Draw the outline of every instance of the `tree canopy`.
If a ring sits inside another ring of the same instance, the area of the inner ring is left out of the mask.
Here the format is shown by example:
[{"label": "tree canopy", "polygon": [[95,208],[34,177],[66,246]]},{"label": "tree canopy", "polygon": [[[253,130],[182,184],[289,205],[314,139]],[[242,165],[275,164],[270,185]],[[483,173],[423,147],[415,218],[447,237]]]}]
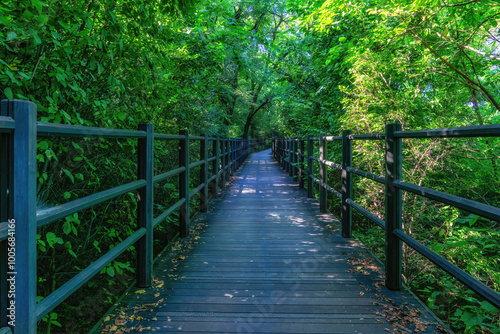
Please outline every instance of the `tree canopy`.
[{"label": "tree canopy", "polygon": [[[389,122],[400,122],[405,130],[491,124],[500,124],[500,2],[496,0],[355,0],[181,0],[171,1],[49,0],[7,1],[0,4],[0,91],[3,98],[27,99],[37,103],[39,120],[45,122],[132,129],[145,122],[153,123],[157,132],[176,133],[181,129],[230,137],[302,136],[321,132],[336,135],[347,128],[356,133],[379,133]],[[405,180],[493,205],[500,206],[500,141],[493,139],[405,141]],[[415,196],[405,195],[405,231],[420,235],[422,241],[498,291],[500,287],[499,222],[489,221],[437,203],[430,204]],[[129,177],[127,170],[136,163],[116,152],[124,161],[118,167],[105,153],[133,146],[130,142],[60,141],[46,139],[38,142],[40,202],[48,201],[49,194],[63,201],[112,184],[117,175]],[[414,256],[410,249],[405,249],[405,279],[421,298],[455,329],[466,332],[499,333],[500,312],[454,280]],[[46,253],[59,247],[65,248],[71,257],[84,257],[88,250],[76,250],[76,244],[88,244],[78,238],[79,216],[61,223],[60,239],[46,231],[39,232],[40,250],[48,258],[41,264],[52,268],[40,283],[39,290],[45,295],[61,282],[54,280],[56,271],[71,271],[81,264],[75,259],[70,261],[69,268],[57,268]],[[363,142],[355,145],[355,163],[361,168],[383,175],[383,143]],[[381,189],[367,181],[355,180],[358,200],[382,218]],[[375,250],[383,240],[374,238],[375,228],[359,218],[358,236]],[[103,227],[97,232],[110,246],[125,235]],[[56,192],[53,186],[72,182],[83,192]],[[129,264],[124,261],[102,274],[114,277],[115,271],[129,271]],[[52,316],[45,318],[47,333],[60,323]],[[176,149],[167,145],[162,148],[166,158]],[[95,152],[102,152],[91,158],[79,157],[82,152]],[[331,149],[331,160],[339,159],[339,149]],[[423,265],[426,273],[417,276]],[[332,200],[331,211],[338,204]],[[89,246],[99,250],[99,243]],[[59,170],[50,177],[50,170]]]}]

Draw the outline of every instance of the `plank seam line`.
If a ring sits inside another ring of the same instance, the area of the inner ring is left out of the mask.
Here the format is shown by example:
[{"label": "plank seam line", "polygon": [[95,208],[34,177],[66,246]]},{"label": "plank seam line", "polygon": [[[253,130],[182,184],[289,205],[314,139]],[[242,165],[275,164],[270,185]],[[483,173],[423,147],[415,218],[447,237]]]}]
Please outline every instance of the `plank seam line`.
[{"label": "plank seam line", "polygon": [[224,317],[229,318],[248,317],[252,317],[259,318],[257,317],[270,318],[296,318],[319,319],[369,319],[382,318],[374,314],[322,314],[280,313],[244,313],[246,312],[238,313],[210,312],[157,312],[159,313],[167,315],[171,317],[175,316],[182,317],[210,317],[219,318]]}]

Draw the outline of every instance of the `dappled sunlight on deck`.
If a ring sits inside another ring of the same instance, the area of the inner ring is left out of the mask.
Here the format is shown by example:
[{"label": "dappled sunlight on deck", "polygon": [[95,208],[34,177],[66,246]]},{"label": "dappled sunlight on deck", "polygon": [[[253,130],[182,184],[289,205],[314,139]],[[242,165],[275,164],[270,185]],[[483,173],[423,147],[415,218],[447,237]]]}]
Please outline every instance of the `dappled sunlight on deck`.
[{"label": "dappled sunlight on deck", "polygon": [[383,271],[369,253],[357,240],[341,238],[339,222],[332,215],[320,213],[318,202],[310,198],[272,161],[269,150],[252,155],[224,195],[214,203],[216,209],[200,217],[204,228],[190,252],[162,257],[155,270],[158,281],[165,283],[140,295],[132,294],[125,298],[121,305],[127,320],[125,326],[133,332],[146,332],[233,333],[382,333],[394,330],[385,311],[390,299],[397,305],[416,310],[420,314],[408,328],[411,332],[417,323],[426,323],[427,333],[434,333],[433,318],[405,291],[390,291],[384,287]]}]

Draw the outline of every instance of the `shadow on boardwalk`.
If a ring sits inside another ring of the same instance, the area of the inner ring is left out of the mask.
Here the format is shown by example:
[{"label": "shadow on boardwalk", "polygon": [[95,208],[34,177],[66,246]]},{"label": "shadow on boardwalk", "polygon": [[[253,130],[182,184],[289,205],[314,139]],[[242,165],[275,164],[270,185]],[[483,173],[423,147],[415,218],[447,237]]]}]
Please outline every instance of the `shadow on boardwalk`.
[{"label": "shadow on boardwalk", "polygon": [[385,289],[383,271],[363,245],[356,241],[342,238],[338,221],[330,215],[320,213],[318,201],[307,198],[307,194],[282,171],[267,150],[251,155],[223,198],[214,201],[215,209],[200,217],[198,229],[184,248],[179,246],[159,260],[155,268],[155,287],[146,290],[134,289],[124,298],[108,321],[105,333],[128,332],[154,333],[169,332],[208,333],[429,333],[441,332],[433,317],[406,291],[395,292]]}]

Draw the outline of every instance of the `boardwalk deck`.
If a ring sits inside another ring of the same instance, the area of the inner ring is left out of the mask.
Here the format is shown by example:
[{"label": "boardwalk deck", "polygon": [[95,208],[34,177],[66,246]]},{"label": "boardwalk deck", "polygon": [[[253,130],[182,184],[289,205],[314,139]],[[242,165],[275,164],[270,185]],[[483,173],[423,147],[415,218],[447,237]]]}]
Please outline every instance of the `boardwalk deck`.
[{"label": "boardwalk deck", "polygon": [[251,155],[224,197],[215,201],[216,208],[203,216],[204,229],[190,253],[175,256],[174,265],[168,256],[155,266],[156,287],[149,289],[143,294],[136,294],[136,289],[123,299],[117,310],[124,312],[119,318],[111,317],[110,323],[119,325],[112,330],[147,333],[176,332],[201,333],[400,333],[439,332],[434,319],[409,293],[390,291],[383,284],[383,271],[363,245],[356,241],[342,238],[338,222],[329,214],[320,214],[318,201],[307,198],[305,191],[301,189],[275,164],[269,150]]}]

